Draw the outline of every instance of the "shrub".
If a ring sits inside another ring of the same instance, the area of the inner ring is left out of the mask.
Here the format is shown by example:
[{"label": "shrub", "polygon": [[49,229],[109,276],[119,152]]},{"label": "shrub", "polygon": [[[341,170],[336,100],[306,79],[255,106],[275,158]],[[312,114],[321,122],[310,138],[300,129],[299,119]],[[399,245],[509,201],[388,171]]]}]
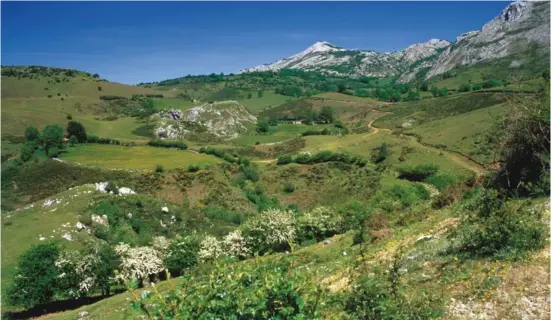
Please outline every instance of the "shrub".
[{"label": "shrub", "polygon": [[294,160],[292,156],[290,155],[283,155],[278,157],[277,162],[278,165],[283,165],[288,164],[294,162]]},{"label": "shrub", "polygon": [[461,84],[459,90],[459,92],[468,92],[472,90],[471,84],[469,83],[465,84]]},{"label": "shrub", "polygon": [[285,183],[283,189],[284,192],[289,193],[293,193],[295,190],[295,186],[293,184],[289,183]]},{"label": "shrub", "polygon": [[209,274],[201,278],[194,278],[186,277],[181,287],[173,289],[166,294],[151,297],[147,292],[132,302],[132,307],[153,318],[166,319],[224,319],[231,315],[239,315],[239,319],[317,319],[321,317],[318,307],[325,291],[315,287],[300,273],[294,272],[290,261],[280,260],[259,265],[255,264],[218,264]]},{"label": "shrub", "polygon": [[438,171],[438,166],[434,165],[419,165],[414,167],[405,166],[398,169],[399,177],[401,179],[405,179],[411,181],[422,181],[426,179],[434,174]]},{"label": "shrub", "polygon": [[158,173],[163,173],[165,170],[163,165],[159,164],[157,164],[155,168],[155,172]]},{"label": "shrub", "polygon": [[21,160],[25,162],[31,159],[37,147],[35,142],[32,142],[30,141],[25,143],[20,152],[20,154]]},{"label": "shrub", "polygon": [[183,238],[179,237],[175,238],[169,245],[166,256],[164,259],[164,263],[166,267],[172,275],[177,276],[181,274],[185,270],[197,265],[198,261],[198,253],[200,249],[200,241],[195,235],[189,235]]},{"label": "shrub", "polygon": [[241,229],[246,239],[249,247],[255,252],[262,254],[271,251],[282,251],[289,250],[296,237],[295,222],[294,213],[287,211],[283,211],[276,209],[269,209],[255,217],[248,219]]},{"label": "shrub", "polygon": [[36,141],[40,139],[40,134],[38,129],[34,126],[30,126],[25,128],[25,139],[28,141]]},{"label": "shrub", "polygon": [[485,88],[490,88],[503,86],[503,84],[501,81],[494,79],[488,79],[482,83],[482,87]]},{"label": "shrub", "polygon": [[156,147],[173,148],[179,149],[181,150],[185,150],[188,148],[187,144],[182,141],[169,141],[158,139],[153,139],[155,140],[151,140],[146,143],[150,146]]},{"label": "shrub", "polygon": [[472,86],[472,90],[475,91],[481,90],[482,88],[482,84],[480,83],[474,83]]},{"label": "shrub", "polygon": [[57,148],[61,148],[63,143],[63,130],[60,126],[56,125],[47,125],[43,131],[42,140],[44,145],[44,149],[47,153],[50,149],[55,147]]},{"label": "shrub", "polygon": [[345,303],[345,310],[353,319],[435,319],[441,317],[443,313],[442,306],[442,301],[422,290],[417,292],[416,298],[413,299],[397,293],[393,293],[392,284],[375,276],[370,275],[361,277],[350,293]]},{"label": "shrub", "polygon": [[387,158],[389,153],[388,150],[388,145],[385,143],[383,143],[378,149],[377,147],[377,152],[374,154],[373,158],[373,162],[377,163],[381,163],[382,162]]},{"label": "shrub", "polygon": [[522,256],[528,251],[536,250],[546,247],[547,228],[543,220],[543,212],[547,210],[545,206],[535,206],[529,201],[508,201],[495,190],[487,189],[476,194],[466,206],[466,211],[462,217],[460,225],[450,234],[455,250],[475,255],[503,257],[517,257]]},{"label": "shrub", "polygon": [[299,242],[313,241],[319,241],[332,236],[342,231],[343,221],[341,216],[333,209],[325,207],[319,207],[301,215],[297,218],[297,238]]},{"label": "shrub", "polygon": [[241,171],[243,172],[245,179],[255,182],[259,180],[259,175],[257,167],[253,165],[254,166],[243,166],[241,167]]},{"label": "shrub", "polygon": [[224,221],[229,222],[236,225],[240,225],[244,220],[244,215],[241,213],[228,210],[223,208],[207,206],[202,209],[202,212],[210,219],[215,219]]},{"label": "shrub", "polygon": [[210,236],[206,236],[200,243],[200,248],[198,252],[198,257],[199,261],[203,263],[215,261],[225,253],[222,247],[222,243],[215,238],[216,237]]},{"label": "shrub", "polygon": [[245,238],[242,234],[241,230],[236,230],[231,232],[225,236],[222,242],[222,246],[226,254],[231,257],[240,258],[240,259],[245,258],[251,254],[251,251],[247,244],[247,242]]},{"label": "shrub", "polygon": [[18,271],[6,293],[7,299],[11,305],[29,308],[51,301],[56,292],[57,282],[59,274],[55,263],[60,253],[60,249],[57,244],[53,243],[33,245],[29,250],[23,253],[19,259],[17,270]]},{"label": "shrub", "polygon": [[164,265],[160,252],[151,247],[131,247],[128,244],[122,243],[115,247],[115,252],[121,257],[121,263],[119,272],[117,276],[118,280],[124,283],[127,282],[136,281],[141,282],[149,276],[158,274],[164,270]]},{"label": "shrub", "polygon": [[190,164],[187,169],[188,172],[196,172],[200,170],[200,167],[198,165]]},{"label": "shrub", "polygon": [[69,139],[69,141],[70,145],[74,147],[77,143],[78,145],[78,140],[76,136],[72,135],[71,135]]},{"label": "shrub", "polygon": [[105,189],[106,192],[108,193],[119,194],[119,189],[115,182],[111,181],[109,181],[106,186]]}]

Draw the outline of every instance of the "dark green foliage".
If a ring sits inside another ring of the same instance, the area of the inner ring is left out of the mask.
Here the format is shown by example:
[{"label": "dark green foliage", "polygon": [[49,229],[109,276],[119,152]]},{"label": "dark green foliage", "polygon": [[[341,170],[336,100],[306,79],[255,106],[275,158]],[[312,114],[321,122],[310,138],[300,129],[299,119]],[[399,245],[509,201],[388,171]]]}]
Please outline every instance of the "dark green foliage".
[{"label": "dark green foliage", "polygon": [[76,136],[75,135],[71,135],[69,139],[69,144],[74,147],[77,143],[78,145],[78,140]]},{"label": "dark green foliage", "polygon": [[482,87],[485,88],[490,88],[499,87],[503,86],[503,83],[501,81],[494,79],[488,79],[482,83]]},{"label": "dark green foliage", "polygon": [[355,91],[355,95],[359,97],[372,97],[372,93],[367,89],[358,89]]},{"label": "dark green foliage", "polygon": [[434,296],[423,290],[418,292],[417,297],[407,297],[397,292],[393,293],[392,284],[375,276],[370,275],[361,277],[350,293],[345,304],[345,311],[354,319],[364,319],[368,320],[391,319],[399,320],[420,319],[436,319],[443,315],[442,301]]},{"label": "dark green foliage", "polygon": [[87,135],[84,127],[80,122],[72,120],[68,122],[67,130],[67,134],[70,136],[75,136],[78,140],[79,144],[87,141]]},{"label": "dark green foliage", "polygon": [[37,147],[37,146],[36,142],[32,141],[29,141],[25,143],[20,152],[20,154],[21,160],[25,162],[31,159]]},{"label": "dark green foliage", "polygon": [[98,86],[97,89],[98,91],[102,91],[102,87],[100,86]]},{"label": "dark green foliage", "polygon": [[533,98],[525,98],[521,100],[514,101],[514,110],[508,114],[501,126],[501,132],[496,132],[495,143],[500,153],[500,167],[494,174],[492,185],[502,189],[509,193],[523,196],[532,195],[548,195],[550,182],[549,173],[550,141],[550,112],[549,93],[548,88]]},{"label": "dark green foliage", "polygon": [[25,128],[25,139],[28,141],[36,141],[40,139],[40,134],[38,129],[34,126],[30,126]]},{"label": "dark green foliage", "polygon": [[94,136],[88,136],[87,144],[88,143],[108,144],[119,145],[128,146],[132,146],[136,145],[136,143],[131,141],[129,142],[124,142],[120,140],[116,139],[98,137]]},{"label": "dark green foliage", "polygon": [[419,91],[415,90],[412,90],[408,91],[408,94],[405,100],[411,101],[412,100],[419,100],[421,99],[421,95],[420,95]]},{"label": "dark green foliage", "polygon": [[256,131],[261,134],[265,134],[269,132],[269,124],[268,120],[264,119],[259,119],[257,122],[257,124]]},{"label": "dark green foliage", "polygon": [[182,141],[173,140],[169,140],[153,139],[155,140],[151,140],[146,143],[150,146],[156,147],[171,148],[175,148],[181,150],[185,150],[188,148],[187,144]]},{"label": "dark green foliage", "polygon": [[459,92],[468,92],[472,90],[472,87],[470,83],[465,83],[467,84],[461,84],[459,88]]},{"label": "dark green foliage", "polygon": [[200,248],[200,240],[197,236],[191,235],[170,243],[168,250],[171,254],[167,256],[164,260],[165,265],[168,270],[173,276],[177,276],[183,273],[183,271],[197,265],[198,261],[198,252]]},{"label": "dark green foliage", "polygon": [[534,207],[530,201],[508,201],[495,190],[487,189],[478,192],[466,206],[467,212],[463,215],[461,223],[450,236],[454,243],[454,250],[475,255],[503,257],[518,257],[524,255],[527,251],[543,249],[547,242],[547,227],[543,220],[543,214],[546,209],[545,206]]},{"label": "dark green foliage", "polygon": [[119,189],[117,185],[114,181],[109,181],[106,186],[105,189],[106,192],[108,193],[119,194]]},{"label": "dark green foliage", "polygon": [[438,166],[434,165],[419,165],[414,167],[409,166],[405,166],[400,168],[398,168],[399,178],[408,180],[413,181],[422,181],[435,174],[438,170]]},{"label": "dark green foliage", "polygon": [[303,92],[301,88],[297,86],[289,85],[287,85],[282,88],[279,93],[283,95],[289,96],[298,97],[302,96]]},{"label": "dark green foliage", "polygon": [[284,184],[283,191],[287,193],[293,193],[295,190],[295,186],[292,184],[287,182],[287,183]]},{"label": "dark green foliage", "polygon": [[197,172],[201,169],[200,168],[198,165],[190,164],[187,169],[187,171],[191,173],[196,172]]},{"label": "dark green foliage", "polygon": [[258,187],[253,190],[247,189],[244,193],[248,200],[255,204],[259,212],[262,212],[272,208],[279,208],[280,206],[279,200],[275,196],[270,198],[266,195],[262,189]]},{"label": "dark green foliage", "polygon": [[252,97],[252,93],[248,93],[247,95],[247,99],[251,99]]},{"label": "dark green foliage", "polygon": [[160,165],[162,164],[157,164],[155,168],[155,172],[158,173],[163,173],[165,171],[164,166]]},{"label": "dark green foliage", "polygon": [[61,148],[63,143],[63,130],[60,126],[56,125],[47,125],[44,130],[42,137],[42,141],[44,145],[44,149],[47,153],[52,148]]},{"label": "dark green foliage", "polygon": [[[324,290],[310,284],[307,279],[297,272],[293,272],[293,268],[289,260],[282,260],[268,263],[239,265],[235,264],[218,264],[207,276],[200,278],[184,277],[183,289],[171,290],[162,300],[155,296],[131,302],[134,309],[141,310],[156,318],[171,319],[221,319],[226,318],[230,315],[239,315],[239,319],[319,319],[321,316],[318,310],[319,302],[323,300]],[[152,301],[162,301],[157,308],[150,308]],[[170,301],[175,307],[169,306],[165,301]]]},{"label": "dark green foliage", "polygon": [[259,180],[259,176],[258,169],[255,165],[250,165],[248,166],[241,166],[240,170],[242,171],[245,178],[246,179],[255,182]]},{"label": "dark green foliage", "polygon": [[107,95],[103,95],[99,97],[102,100],[108,101],[113,100],[122,100],[127,99],[126,97],[122,96]]},{"label": "dark green foliage", "polygon": [[482,88],[482,84],[480,83],[474,83],[472,86],[472,90],[475,91],[481,90]]},{"label": "dark green foliage", "polygon": [[383,143],[377,150],[375,154],[374,154],[372,158],[373,162],[378,164],[379,163],[383,162],[388,156],[389,155],[388,146],[386,143]]},{"label": "dark green foliage", "polygon": [[258,98],[262,98],[264,94],[264,91],[263,90],[259,90],[257,93]]},{"label": "dark green foliage", "polygon": [[52,158],[56,158],[61,154],[61,150],[57,147],[51,147],[48,151],[47,153],[48,157]]},{"label": "dark green foliage", "polygon": [[277,163],[278,165],[282,165],[292,163],[307,164],[311,164],[329,162],[340,162],[348,164],[353,164],[362,167],[367,164],[367,160],[364,159],[358,156],[354,156],[346,153],[341,153],[329,151],[323,151],[313,155],[305,154],[301,154],[296,156],[284,155],[279,157]]},{"label": "dark green foliage", "polygon": [[47,303],[53,299],[56,292],[58,276],[58,269],[54,264],[60,253],[60,249],[56,243],[47,243],[32,246],[29,250],[22,254],[18,263],[18,275],[13,279],[11,287],[6,291],[7,299],[11,305],[31,308],[41,304]]},{"label": "dark green foliage", "polygon": [[543,70],[542,77],[547,81],[551,80],[550,79],[550,72],[549,70],[545,70],[544,72]]},{"label": "dark green foliage", "polygon": [[201,153],[203,153],[216,156],[217,157],[223,159],[228,162],[233,163],[237,163],[238,159],[234,157],[233,156],[222,149],[218,149],[210,147],[201,147],[199,151]]},{"label": "dark green foliage", "polygon": [[319,114],[319,120],[326,123],[332,123],[334,119],[335,115],[335,113],[332,107],[328,106],[323,106]]}]

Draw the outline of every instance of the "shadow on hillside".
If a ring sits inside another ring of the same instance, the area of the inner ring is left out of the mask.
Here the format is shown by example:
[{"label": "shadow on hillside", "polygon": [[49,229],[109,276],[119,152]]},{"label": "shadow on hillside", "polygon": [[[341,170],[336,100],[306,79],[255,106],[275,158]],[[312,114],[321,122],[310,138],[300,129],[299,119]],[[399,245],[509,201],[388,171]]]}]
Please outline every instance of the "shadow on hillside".
[{"label": "shadow on hillside", "polygon": [[28,319],[32,318],[39,317],[46,314],[53,313],[61,312],[76,309],[82,306],[92,304],[106,298],[113,296],[115,294],[112,294],[108,296],[103,296],[85,297],[77,299],[64,300],[52,301],[52,302],[34,307],[34,308],[23,311],[17,312],[6,312],[2,317],[3,320],[7,320]]}]

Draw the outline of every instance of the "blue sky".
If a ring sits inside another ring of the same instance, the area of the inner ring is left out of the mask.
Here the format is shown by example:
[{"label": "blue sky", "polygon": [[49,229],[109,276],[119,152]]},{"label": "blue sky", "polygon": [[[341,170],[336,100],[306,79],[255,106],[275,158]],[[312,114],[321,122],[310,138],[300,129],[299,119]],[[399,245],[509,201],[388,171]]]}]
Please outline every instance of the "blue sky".
[{"label": "blue sky", "polygon": [[1,2],[2,65],[41,65],[74,68],[99,74],[109,80],[130,84],[167,79],[192,74],[224,73],[237,72],[244,68],[274,61],[301,51],[316,41],[327,41],[346,48],[367,49],[379,51],[395,51],[416,43],[435,38],[453,41],[460,33],[481,28],[483,24],[499,14],[508,2],[265,2],[26,2]]}]

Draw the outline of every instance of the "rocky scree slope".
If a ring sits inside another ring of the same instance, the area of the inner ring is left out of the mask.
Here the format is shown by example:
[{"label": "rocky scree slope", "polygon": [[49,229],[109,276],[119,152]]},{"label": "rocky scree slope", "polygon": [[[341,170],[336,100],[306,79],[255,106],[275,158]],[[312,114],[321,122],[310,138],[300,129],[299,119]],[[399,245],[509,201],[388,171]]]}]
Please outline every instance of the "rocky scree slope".
[{"label": "rocky scree slope", "polygon": [[184,111],[176,109],[171,109],[163,110],[151,117],[155,122],[154,134],[159,138],[175,139],[188,137],[198,134],[212,135],[221,138],[234,138],[247,131],[242,122],[248,122],[255,123],[257,119],[246,110],[244,106],[235,101],[221,101],[204,104]]},{"label": "rocky scree slope", "polygon": [[459,35],[453,44],[446,40],[432,39],[424,43],[415,44],[399,51],[380,53],[373,51],[368,51],[342,48],[326,42],[317,42],[302,52],[269,64],[264,64],[240,72],[275,71],[286,68],[320,72],[344,76],[369,76],[376,77],[399,76],[399,82],[408,82],[419,76],[426,79],[445,72],[456,67],[469,65],[501,58],[526,50],[530,44],[535,44],[549,50],[549,1],[536,2],[518,1],[509,4],[498,16],[483,26],[482,30],[467,32]]}]

